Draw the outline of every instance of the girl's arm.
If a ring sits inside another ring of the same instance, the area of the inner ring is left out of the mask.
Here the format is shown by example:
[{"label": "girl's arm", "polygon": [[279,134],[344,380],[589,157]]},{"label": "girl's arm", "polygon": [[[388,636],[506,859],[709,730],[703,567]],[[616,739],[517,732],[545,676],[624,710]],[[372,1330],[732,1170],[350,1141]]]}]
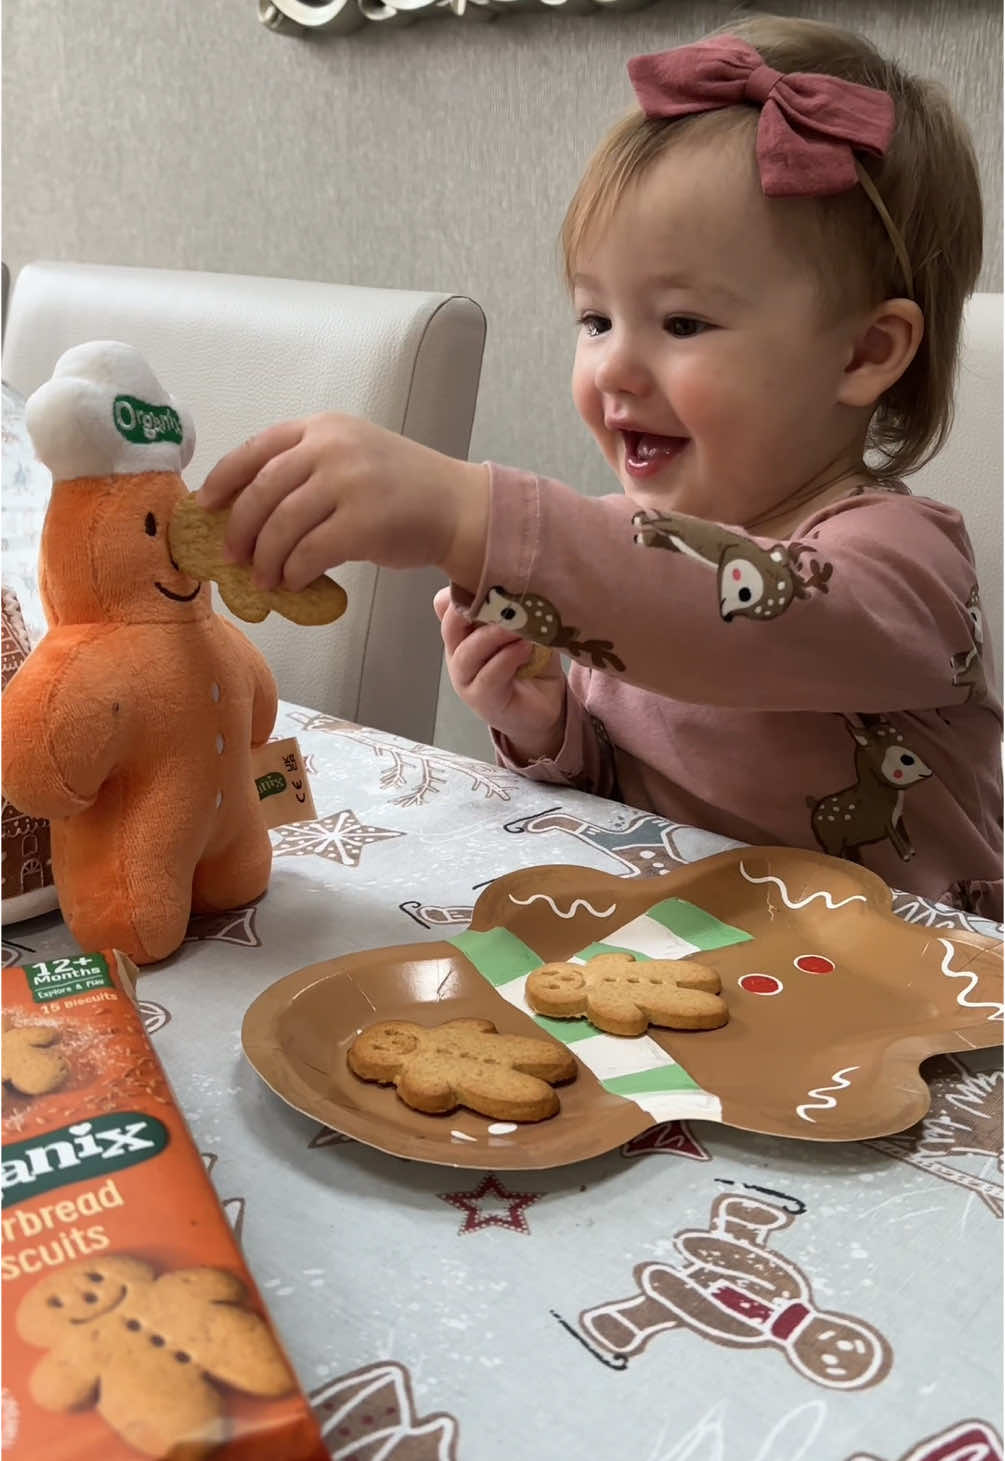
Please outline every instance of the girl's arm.
[{"label": "girl's arm", "polygon": [[954,509],[909,495],[877,491],[846,499],[809,519],[795,540],[779,542],[674,513],[636,515],[632,503],[619,496],[588,498],[559,483],[506,468],[492,467],[484,559],[476,588],[470,595],[455,585],[454,600],[468,615],[557,649],[577,663],[675,699],[723,707],[864,713],[948,706],[986,695],[981,662],[984,633],[972,553],[962,522]]}]

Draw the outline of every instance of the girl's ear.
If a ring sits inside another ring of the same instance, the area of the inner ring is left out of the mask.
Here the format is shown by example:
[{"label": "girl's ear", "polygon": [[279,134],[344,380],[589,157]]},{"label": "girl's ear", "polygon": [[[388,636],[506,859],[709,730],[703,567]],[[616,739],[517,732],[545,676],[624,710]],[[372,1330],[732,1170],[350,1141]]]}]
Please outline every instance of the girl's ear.
[{"label": "girl's ear", "polygon": [[872,407],[903,374],[915,356],[924,334],[924,319],[920,306],[904,297],[885,300],[865,319],[854,337],[839,389],[838,401],[856,407]]}]

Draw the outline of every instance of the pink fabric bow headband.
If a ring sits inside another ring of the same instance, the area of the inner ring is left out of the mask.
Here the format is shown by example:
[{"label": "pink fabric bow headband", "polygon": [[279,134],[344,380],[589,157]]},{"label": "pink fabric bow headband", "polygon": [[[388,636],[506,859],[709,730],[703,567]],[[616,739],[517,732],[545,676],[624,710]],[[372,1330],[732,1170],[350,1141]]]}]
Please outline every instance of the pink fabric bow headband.
[{"label": "pink fabric bow headband", "polygon": [[757,158],[763,193],[776,197],[809,197],[835,195],[862,184],[888,232],[911,293],[912,276],[906,248],[871,178],[856,160],[856,150],[882,157],[889,144],[895,123],[894,103],[888,92],[820,73],[782,73],[767,65],[758,51],[737,37],[723,35],[660,53],[635,57],[628,64],[628,72],[641,108],[648,117],[675,118],[747,103],[761,108],[757,134]]}]

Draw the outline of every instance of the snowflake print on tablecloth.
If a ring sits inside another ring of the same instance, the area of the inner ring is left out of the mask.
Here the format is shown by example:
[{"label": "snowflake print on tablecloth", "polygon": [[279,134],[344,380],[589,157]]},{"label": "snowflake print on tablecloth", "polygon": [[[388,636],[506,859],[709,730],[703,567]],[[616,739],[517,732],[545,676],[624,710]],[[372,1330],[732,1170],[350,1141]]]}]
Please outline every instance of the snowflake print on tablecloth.
[{"label": "snowflake print on tablecloth", "polygon": [[437,1194],[439,1199],[465,1212],[465,1218],[458,1230],[461,1235],[490,1227],[503,1228],[529,1236],[530,1231],[525,1215],[526,1209],[545,1194],[513,1192],[503,1185],[494,1174],[487,1174],[475,1189]]},{"label": "snowflake print on tablecloth", "polygon": [[407,835],[402,831],[363,825],[352,810],[343,810],[312,822],[292,825],[275,830],[273,834],[274,858],[316,856],[350,867],[358,866],[364,847],[370,844]]},{"label": "snowflake print on tablecloth", "polygon": [[240,947],[257,948],[262,947],[262,941],[257,932],[256,924],[257,904],[246,907],[214,914],[196,915],[190,922],[185,941],[216,941]]},{"label": "snowflake print on tablecloth", "polygon": [[[510,801],[510,789],[517,781],[516,775],[501,768],[418,742],[411,742],[319,713],[303,710],[290,711],[289,719],[306,731],[319,731],[351,740],[369,747],[378,759],[390,763],[380,776],[378,785],[385,790],[403,789],[402,794],[392,799],[391,804],[405,808],[421,806],[432,796],[441,791],[449,775],[456,775],[468,782],[473,793],[480,793],[484,799]],[[415,785],[408,786],[409,778],[417,778]]]}]

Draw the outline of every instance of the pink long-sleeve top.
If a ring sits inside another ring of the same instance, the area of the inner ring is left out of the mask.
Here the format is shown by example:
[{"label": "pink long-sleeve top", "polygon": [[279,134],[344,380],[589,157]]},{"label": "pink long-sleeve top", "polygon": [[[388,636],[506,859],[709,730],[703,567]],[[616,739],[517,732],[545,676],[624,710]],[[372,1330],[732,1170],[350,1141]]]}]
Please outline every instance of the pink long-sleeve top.
[{"label": "pink long-sleeve top", "polygon": [[1002,917],[1001,704],[989,680],[991,662],[971,546],[961,516],[951,507],[898,490],[862,491],[809,516],[790,540],[777,541],[679,514],[640,514],[621,494],[591,499],[552,479],[492,465],[489,529],[480,581],[473,597],[454,586],[454,603],[471,618],[496,622],[569,658],[565,741],[555,757],[522,764],[504,738],[494,733],[498,760],[534,780],[573,786],[749,843],[802,846],[861,861],[892,885],[995,917]]}]

